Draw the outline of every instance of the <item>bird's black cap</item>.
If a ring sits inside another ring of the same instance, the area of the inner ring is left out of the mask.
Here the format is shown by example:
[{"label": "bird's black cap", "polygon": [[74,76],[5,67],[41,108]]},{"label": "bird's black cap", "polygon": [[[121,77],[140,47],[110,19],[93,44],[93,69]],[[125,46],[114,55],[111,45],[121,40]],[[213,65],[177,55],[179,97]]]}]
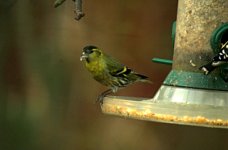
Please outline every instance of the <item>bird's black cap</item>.
[{"label": "bird's black cap", "polygon": [[87,46],[83,48],[83,52],[86,52],[84,53],[89,54],[93,52],[92,49],[97,49],[97,47],[95,46],[90,45],[88,46]]}]

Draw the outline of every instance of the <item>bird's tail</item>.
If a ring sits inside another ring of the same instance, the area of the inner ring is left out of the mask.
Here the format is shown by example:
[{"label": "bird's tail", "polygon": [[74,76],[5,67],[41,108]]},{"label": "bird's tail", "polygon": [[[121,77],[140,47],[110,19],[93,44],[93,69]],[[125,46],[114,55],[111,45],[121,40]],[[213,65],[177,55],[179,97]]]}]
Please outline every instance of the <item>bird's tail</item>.
[{"label": "bird's tail", "polygon": [[213,63],[213,61],[209,63],[200,67],[199,69],[203,71],[205,75],[207,75],[211,72],[217,67],[212,65]]},{"label": "bird's tail", "polygon": [[148,77],[140,74],[135,74],[139,77],[139,81],[142,82],[148,83],[152,84],[153,82],[151,80],[150,81]]}]

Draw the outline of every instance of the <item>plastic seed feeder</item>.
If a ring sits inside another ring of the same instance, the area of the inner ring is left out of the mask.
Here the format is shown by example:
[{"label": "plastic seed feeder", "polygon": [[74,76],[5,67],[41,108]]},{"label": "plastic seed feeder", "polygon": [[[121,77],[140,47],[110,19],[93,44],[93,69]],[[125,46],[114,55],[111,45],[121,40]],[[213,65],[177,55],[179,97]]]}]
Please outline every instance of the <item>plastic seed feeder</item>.
[{"label": "plastic seed feeder", "polygon": [[173,61],[156,58],[152,61],[167,64],[172,64],[172,69],[153,99],[149,99],[126,97],[105,97],[102,107],[103,113],[144,120],[180,124],[211,127],[224,128],[228,128],[228,83],[226,82],[228,78],[228,69],[227,65],[222,66],[214,71],[209,75],[204,75],[198,68],[207,63],[212,59],[214,55],[218,53],[221,45],[228,41],[228,0],[213,1],[211,0],[179,0],[178,7],[177,21],[173,25],[172,39],[174,44],[174,52]]}]

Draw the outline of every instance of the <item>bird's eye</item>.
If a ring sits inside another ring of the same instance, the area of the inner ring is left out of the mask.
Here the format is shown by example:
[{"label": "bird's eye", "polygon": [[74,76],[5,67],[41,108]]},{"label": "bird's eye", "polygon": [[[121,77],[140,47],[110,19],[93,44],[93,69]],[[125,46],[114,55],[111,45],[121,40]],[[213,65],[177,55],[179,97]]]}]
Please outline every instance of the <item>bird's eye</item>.
[{"label": "bird's eye", "polygon": [[95,50],[96,49],[90,49],[88,53],[88,54],[92,54]]},{"label": "bird's eye", "polygon": [[83,51],[87,54],[90,54],[94,52],[94,51],[90,49],[86,49]]}]

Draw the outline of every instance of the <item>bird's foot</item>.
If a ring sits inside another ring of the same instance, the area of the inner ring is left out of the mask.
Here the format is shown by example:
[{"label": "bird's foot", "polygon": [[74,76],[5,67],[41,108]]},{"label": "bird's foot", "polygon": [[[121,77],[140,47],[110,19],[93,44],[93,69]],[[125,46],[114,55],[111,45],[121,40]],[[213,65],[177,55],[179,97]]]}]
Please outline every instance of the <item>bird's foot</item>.
[{"label": "bird's foot", "polygon": [[100,95],[99,95],[96,101],[96,103],[101,103],[99,104],[103,105],[104,95],[102,94]]},{"label": "bird's foot", "polygon": [[105,91],[99,95],[96,101],[97,102],[99,102],[102,106],[104,98],[104,97],[109,94],[113,92],[111,91],[113,90],[109,89]]},{"label": "bird's foot", "polygon": [[209,73],[208,69],[204,66],[203,66],[199,68],[202,72],[203,70],[204,75],[208,75]]}]

